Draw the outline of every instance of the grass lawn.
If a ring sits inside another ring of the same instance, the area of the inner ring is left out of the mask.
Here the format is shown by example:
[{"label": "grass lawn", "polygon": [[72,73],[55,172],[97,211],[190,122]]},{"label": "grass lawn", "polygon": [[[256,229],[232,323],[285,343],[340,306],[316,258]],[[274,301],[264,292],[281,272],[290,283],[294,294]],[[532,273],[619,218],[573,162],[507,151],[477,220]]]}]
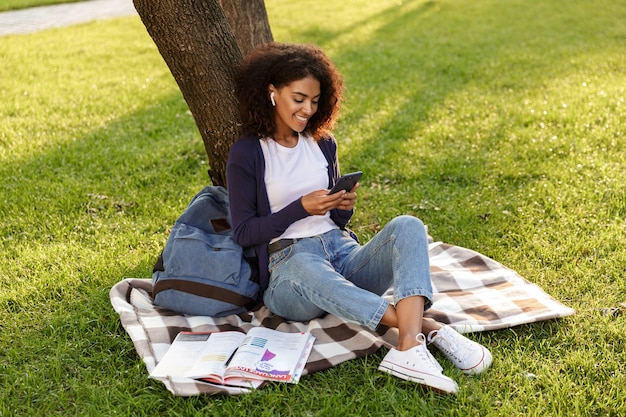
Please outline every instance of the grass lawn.
[{"label": "grass lawn", "polygon": [[303,378],[299,385],[271,385],[247,396],[175,398],[158,382],[151,380],[108,300],[108,290],[123,277],[150,277],[154,260],[166,241],[168,229],[195,193],[209,181],[203,143],[178,88],[138,17],[109,20],[32,34],[0,38],[0,252],[0,415],[106,415],[349,416],[626,415],[626,277],[626,72],[626,3],[622,1],[421,0],[265,1],[276,40],[320,44],[345,75],[348,91],[337,133],[343,172],[363,170],[358,207],[351,226],[365,241],[396,214],[414,214],[426,222],[434,239],[473,249],[500,261],[578,311],[573,317],[471,336],[490,348],[495,358],[491,370],[481,377],[467,377],[442,360],[444,372],[459,382],[457,397],[443,397],[376,371],[384,351]]}]

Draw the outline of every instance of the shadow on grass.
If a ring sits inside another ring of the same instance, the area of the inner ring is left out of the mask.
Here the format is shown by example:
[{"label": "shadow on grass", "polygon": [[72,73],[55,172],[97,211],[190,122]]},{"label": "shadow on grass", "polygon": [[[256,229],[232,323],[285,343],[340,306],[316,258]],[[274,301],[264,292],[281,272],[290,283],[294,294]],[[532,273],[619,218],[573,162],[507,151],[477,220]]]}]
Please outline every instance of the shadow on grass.
[{"label": "shadow on grass", "polygon": [[[351,103],[359,112],[352,111],[349,123],[357,126],[365,121],[367,116],[378,111],[376,107],[362,107],[374,103],[394,103],[391,114],[386,117],[387,122],[378,126],[377,136],[362,139],[363,146],[357,155],[350,154],[351,160],[367,160],[373,156],[384,159],[387,154],[404,151],[401,143],[408,138],[413,137],[424,127],[432,110],[444,104],[459,91],[473,87],[484,88],[504,95],[510,90],[539,89],[554,78],[572,73],[570,59],[597,46],[597,39],[584,37],[586,32],[594,32],[602,22],[589,22],[589,27],[572,29],[570,20],[584,16],[570,15],[559,6],[547,28],[543,20],[533,22],[532,13],[525,4],[509,5],[507,13],[470,9],[466,16],[461,10],[452,11],[455,7],[452,1],[405,1],[402,7],[391,8],[381,20],[389,21],[361,43],[344,49],[336,58],[338,63],[363,62],[361,69],[354,68],[350,77],[359,100]],[[447,166],[446,159],[453,158],[453,162],[459,162],[459,150],[451,147],[448,152],[438,152],[440,160],[427,164],[432,167]],[[498,147],[499,132],[495,131],[485,137],[473,138],[477,146]],[[432,9],[443,9],[456,21],[447,21]],[[499,20],[482,21],[478,16],[493,16]],[[477,171],[465,170],[465,175],[474,176]],[[440,177],[440,173],[431,172],[424,176]],[[614,37],[613,46],[618,47],[619,37]],[[487,114],[476,114],[475,118],[487,117]],[[490,6],[501,7],[497,2]],[[474,178],[469,184],[478,182]]]},{"label": "shadow on grass", "polygon": [[[478,4],[414,0],[390,7],[380,14],[336,31],[326,28],[298,34],[298,39],[319,39],[320,46],[331,45],[339,52],[332,58],[344,73],[349,89],[341,124],[347,125],[352,137],[338,137],[344,171],[363,170],[366,174],[361,184],[389,184],[400,193],[408,188],[410,194],[400,198],[419,206],[418,195],[445,204],[452,201],[452,212],[421,210],[420,216],[428,222],[446,223],[471,209],[466,203],[468,196],[484,194],[486,186],[492,185],[500,195],[515,193],[522,187],[530,187],[552,173],[556,165],[566,163],[572,152],[568,142],[554,143],[548,130],[536,137],[536,143],[525,143],[514,135],[526,128],[525,124],[539,125],[542,120],[525,115],[524,99],[549,100],[541,92],[556,80],[585,77],[580,67],[594,61],[597,48],[619,51],[623,42],[623,33],[614,25],[615,17],[610,10],[588,20],[588,5],[578,4],[567,7],[551,2],[530,6],[524,2],[483,2]],[[503,228],[486,212],[476,211],[468,221],[481,229],[490,218],[492,234]],[[340,47],[341,39],[365,26],[384,22],[374,31]],[[438,124],[437,115],[447,115],[454,125],[442,130],[441,136],[434,138],[428,131],[431,125]],[[502,167],[500,149],[504,149],[513,164]],[[449,239],[460,237],[453,227],[441,237]],[[485,103],[471,103],[472,91],[478,92]],[[506,228],[512,227],[508,218]]]},{"label": "shadow on grass", "polygon": [[[109,288],[123,277],[150,277],[153,263],[165,244],[169,228],[198,189],[210,182],[206,172],[207,158],[197,129],[180,94],[176,93],[166,97],[153,105],[128,114],[98,129],[87,132],[81,137],[53,146],[26,158],[5,163],[0,169],[1,188],[0,213],[3,219],[0,228],[0,247],[5,258],[2,282],[3,287],[0,308],[7,319],[24,316],[24,326],[42,327],[37,317],[58,306],[66,306],[67,299],[98,288]],[[77,312],[77,321],[84,314]],[[28,314],[35,308],[36,315]]]},{"label": "shadow on grass", "polygon": [[[108,218],[114,220],[121,215],[142,216],[163,213],[162,207],[178,201],[186,188],[196,189],[200,184],[184,184],[189,180],[202,181],[201,171],[206,172],[206,156],[196,127],[180,94],[174,94],[151,106],[129,114],[97,130],[88,132],[82,137],[51,147],[28,158],[5,163],[0,169],[0,176],[6,179],[1,186],[4,199],[0,204],[0,211],[5,219],[0,226],[0,235],[10,242],[37,240],[43,243],[68,238],[80,227],[89,229],[89,224]],[[58,219],[62,224],[46,224],[44,219]],[[40,218],[42,223],[23,221]]]}]

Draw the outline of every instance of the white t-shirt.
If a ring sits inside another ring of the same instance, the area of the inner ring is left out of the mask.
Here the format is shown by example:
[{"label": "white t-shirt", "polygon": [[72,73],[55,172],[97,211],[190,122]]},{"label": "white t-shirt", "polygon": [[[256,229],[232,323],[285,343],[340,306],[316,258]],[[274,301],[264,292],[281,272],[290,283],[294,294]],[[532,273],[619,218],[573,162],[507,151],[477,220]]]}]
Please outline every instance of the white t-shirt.
[{"label": "white t-shirt", "polygon": [[[328,188],[328,163],[319,146],[312,137],[299,134],[298,142],[296,146],[292,148],[285,147],[270,138],[259,139],[265,160],[265,183],[272,213],[277,212],[295,200],[313,191]],[[339,227],[330,218],[330,212],[322,216],[309,216],[295,222],[288,227],[282,235],[272,241],[284,238],[298,238],[314,236]]]}]

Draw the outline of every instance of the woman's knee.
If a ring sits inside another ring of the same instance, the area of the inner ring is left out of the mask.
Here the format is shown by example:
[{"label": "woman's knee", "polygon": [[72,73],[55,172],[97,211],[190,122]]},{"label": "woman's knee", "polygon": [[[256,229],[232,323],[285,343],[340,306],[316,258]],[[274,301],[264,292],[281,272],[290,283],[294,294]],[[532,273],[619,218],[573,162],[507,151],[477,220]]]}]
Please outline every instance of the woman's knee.
[{"label": "woman's knee", "polygon": [[391,220],[388,224],[391,228],[392,227],[397,230],[404,231],[408,232],[412,234],[426,234],[426,228],[423,222],[418,218],[413,216],[407,215],[401,215]]},{"label": "woman's knee", "polygon": [[306,279],[302,274],[290,277],[283,276],[271,283],[269,288],[265,292],[263,297],[265,305],[274,313],[288,320],[301,321],[307,321],[321,316],[324,312],[311,300],[307,285],[305,285]]}]

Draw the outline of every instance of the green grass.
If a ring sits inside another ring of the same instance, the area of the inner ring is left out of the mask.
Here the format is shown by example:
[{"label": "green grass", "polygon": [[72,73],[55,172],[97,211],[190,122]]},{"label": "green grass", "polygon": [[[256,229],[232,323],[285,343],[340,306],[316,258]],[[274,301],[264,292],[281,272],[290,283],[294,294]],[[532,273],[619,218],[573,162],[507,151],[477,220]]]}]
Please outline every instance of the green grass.
[{"label": "green grass", "polygon": [[349,90],[337,132],[343,171],[363,170],[357,213],[351,226],[366,240],[392,217],[406,213],[423,218],[435,239],[477,250],[509,266],[578,311],[569,318],[474,335],[494,352],[494,365],[484,377],[465,377],[444,361],[445,373],[457,379],[461,389],[457,397],[442,397],[376,371],[382,352],[303,378],[297,386],[273,385],[246,396],[175,398],[149,376],[108,301],[109,288],[124,277],[147,277],[173,223],[193,194],[208,182],[206,157],[200,136],[175,83],[138,17],[110,20],[33,34],[0,38],[0,251],[0,415],[291,415],[340,416],[453,415],[625,415],[626,316],[606,316],[600,311],[626,302],[626,147],[626,72],[626,4],[622,1],[527,2],[519,0],[305,1],[267,0],[267,7],[276,40],[316,43],[325,49],[343,73]]},{"label": "green grass", "polygon": [[79,2],[84,0],[0,0],[0,12],[23,9],[27,8],[59,4],[66,3]]}]

